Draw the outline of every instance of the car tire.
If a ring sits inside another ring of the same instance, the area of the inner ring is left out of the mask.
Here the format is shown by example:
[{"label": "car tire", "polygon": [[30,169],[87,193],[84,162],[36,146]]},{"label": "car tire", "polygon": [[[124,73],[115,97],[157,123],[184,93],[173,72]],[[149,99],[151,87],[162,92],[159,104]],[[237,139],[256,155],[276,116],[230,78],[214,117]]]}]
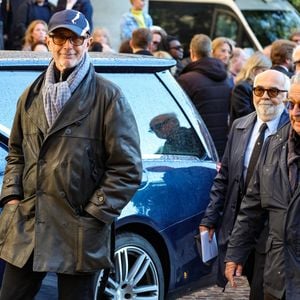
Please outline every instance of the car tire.
[{"label": "car tire", "polygon": [[105,290],[105,296],[99,294],[99,289],[103,271],[97,277],[97,282],[95,296],[94,300],[105,299],[123,300],[130,299],[151,299],[164,300],[164,278],[162,266],[158,254],[152,245],[144,238],[137,234],[127,232],[116,235],[115,262],[115,269],[110,273]]}]

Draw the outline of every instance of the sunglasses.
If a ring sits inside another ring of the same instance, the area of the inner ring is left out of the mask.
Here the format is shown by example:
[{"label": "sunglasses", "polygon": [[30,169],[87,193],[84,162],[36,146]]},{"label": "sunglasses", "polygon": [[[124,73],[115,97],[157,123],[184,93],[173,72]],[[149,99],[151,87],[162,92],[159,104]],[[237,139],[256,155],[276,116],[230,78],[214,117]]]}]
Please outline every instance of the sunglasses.
[{"label": "sunglasses", "polygon": [[284,101],[285,105],[288,110],[293,110],[296,105],[298,105],[298,109],[300,107],[300,103],[296,103],[292,100],[291,99],[287,99],[285,100]]},{"label": "sunglasses", "polygon": [[300,60],[296,60],[298,61],[293,62],[294,65],[300,64]]},{"label": "sunglasses", "polygon": [[181,46],[173,46],[175,47],[170,47],[170,49],[174,49],[180,51],[178,50],[183,50],[183,47]]},{"label": "sunglasses", "polygon": [[265,88],[257,86],[259,87],[253,87],[253,93],[258,97],[262,97],[266,91],[267,93],[270,98],[274,98],[278,96],[280,92],[287,92],[287,90],[280,90],[276,88],[265,89]]},{"label": "sunglasses", "polygon": [[69,40],[71,44],[75,46],[79,46],[83,45],[84,41],[86,38],[87,37],[76,36],[78,35],[67,36],[59,34],[51,34],[48,36],[52,38],[54,44],[57,45],[61,46],[61,45],[65,44],[67,40]]},{"label": "sunglasses", "polygon": [[150,132],[156,131],[160,131],[164,125],[166,125],[170,120],[169,118],[167,119],[162,122],[151,125],[150,130]]}]

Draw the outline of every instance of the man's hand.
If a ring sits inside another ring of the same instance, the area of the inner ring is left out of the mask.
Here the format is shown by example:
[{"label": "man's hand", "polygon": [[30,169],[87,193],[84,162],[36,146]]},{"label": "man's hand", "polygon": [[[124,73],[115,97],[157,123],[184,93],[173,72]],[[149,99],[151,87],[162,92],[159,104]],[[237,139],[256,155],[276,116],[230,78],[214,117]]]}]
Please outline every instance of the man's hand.
[{"label": "man's hand", "polygon": [[213,235],[215,231],[215,230],[214,228],[210,228],[203,225],[200,225],[199,228],[200,234],[202,233],[200,232],[207,231],[209,232],[209,240],[211,241],[213,237]]},{"label": "man's hand", "polygon": [[238,264],[234,262],[230,261],[228,262],[226,262],[225,272],[225,276],[229,282],[231,286],[235,288],[237,287],[237,283],[236,282],[234,279],[235,276],[240,277],[242,274],[242,268],[243,268],[241,264]]}]

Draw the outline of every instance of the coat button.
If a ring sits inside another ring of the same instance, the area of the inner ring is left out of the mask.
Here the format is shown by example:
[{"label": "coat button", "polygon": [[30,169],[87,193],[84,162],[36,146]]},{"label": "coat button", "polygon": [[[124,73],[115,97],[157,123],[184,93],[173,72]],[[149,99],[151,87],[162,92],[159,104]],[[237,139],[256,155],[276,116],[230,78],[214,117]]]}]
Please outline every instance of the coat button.
[{"label": "coat button", "polygon": [[65,196],[66,196],[64,191],[60,191],[59,194],[63,199]]},{"label": "coat button", "polygon": [[38,161],[39,166],[43,166],[41,165],[45,164],[45,160],[41,159]]},{"label": "coat button", "polygon": [[38,197],[42,196],[43,192],[41,190],[37,190],[36,193],[37,198]]},{"label": "coat button", "polygon": [[69,128],[68,127],[65,131],[66,136],[67,135],[70,135],[72,132],[73,131]]}]

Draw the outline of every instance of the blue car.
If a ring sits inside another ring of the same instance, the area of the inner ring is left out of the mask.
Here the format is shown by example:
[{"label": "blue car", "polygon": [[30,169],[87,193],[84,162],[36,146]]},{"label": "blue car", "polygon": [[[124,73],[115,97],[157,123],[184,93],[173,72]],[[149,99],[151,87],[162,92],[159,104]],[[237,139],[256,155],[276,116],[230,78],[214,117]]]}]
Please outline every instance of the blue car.
[{"label": "blue car", "polygon": [[[124,209],[115,224],[116,234],[114,258],[115,268],[111,270],[105,292],[107,299],[163,299],[176,297],[180,294],[211,284],[215,276],[212,264],[203,264],[197,245],[198,226],[209,201],[209,192],[215,175],[218,158],[214,145],[203,121],[186,95],[174,79],[169,71],[175,62],[171,60],[133,55],[108,55],[91,53],[93,63],[97,72],[102,76],[114,82],[120,87],[130,103],[136,118],[141,139],[141,149],[143,160],[143,177],[139,190]],[[49,64],[50,56],[46,53],[28,52],[0,51],[0,139],[0,182],[2,182],[9,134],[18,98],[22,92]],[[98,276],[96,299],[101,298],[98,296],[102,272]]]}]

